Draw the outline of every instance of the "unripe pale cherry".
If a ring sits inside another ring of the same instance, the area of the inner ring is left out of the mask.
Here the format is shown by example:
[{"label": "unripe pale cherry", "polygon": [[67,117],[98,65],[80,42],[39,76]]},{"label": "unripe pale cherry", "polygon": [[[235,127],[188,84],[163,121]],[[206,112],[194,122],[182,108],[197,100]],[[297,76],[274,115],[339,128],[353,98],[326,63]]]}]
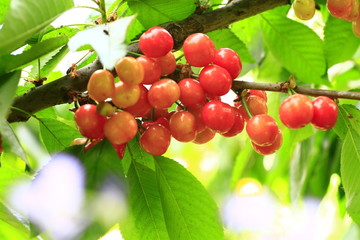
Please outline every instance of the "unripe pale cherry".
[{"label": "unripe pale cherry", "polygon": [[314,114],[312,119],[311,122],[314,127],[320,130],[326,130],[330,129],[336,125],[338,113],[338,108],[335,102],[331,99],[325,96],[319,96],[312,101],[313,108],[314,110]]},{"label": "unripe pale cherry", "polygon": [[216,50],[214,45],[211,39],[206,35],[202,33],[196,33],[192,34],[186,38],[183,44],[183,49],[185,58],[190,65],[193,66],[198,67],[202,67],[206,66],[211,63],[214,59]]},{"label": "unripe pale cherry", "polygon": [[174,43],[173,39],[170,33],[165,29],[161,27],[156,26],[149,29],[141,35],[140,39],[139,40],[139,47],[140,49],[146,56],[156,58],[165,56],[166,54],[172,50]]},{"label": "unripe pale cherry", "polygon": [[314,16],[315,12],[315,1],[313,0],[295,0],[292,6],[295,14],[299,19],[304,20],[308,20],[312,18]]},{"label": "unripe pale cherry", "polygon": [[195,117],[190,112],[183,110],[182,110],[175,112],[171,117],[169,123],[172,136],[177,140],[181,142],[189,142],[194,140],[196,136],[196,128]]},{"label": "unripe pale cherry", "polygon": [[142,83],[142,82],[144,78],[144,70],[142,64],[134,58],[128,56],[121,59],[116,63],[115,68],[117,74],[120,79],[121,80],[126,83],[130,85],[136,85]]},{"label": "unripe pale cherry", "polygon": [[129,85],[122,81],[120,81],[115,84],[115,89],[112,96],[112,102],[117,106],[121,108],[126,108],[132,106],[137,103],[140,97],[140,90],[139,85]]},{"label": "unripe pale cherry", "polygon": [[100,102],[106,100],[104,99],[110,98],[113,93],[115,87],[114,82],[114,77],[111,72],[104,69],[99,69],[92,73],[88,82],[87,88],[89,96],[96,101]]}]

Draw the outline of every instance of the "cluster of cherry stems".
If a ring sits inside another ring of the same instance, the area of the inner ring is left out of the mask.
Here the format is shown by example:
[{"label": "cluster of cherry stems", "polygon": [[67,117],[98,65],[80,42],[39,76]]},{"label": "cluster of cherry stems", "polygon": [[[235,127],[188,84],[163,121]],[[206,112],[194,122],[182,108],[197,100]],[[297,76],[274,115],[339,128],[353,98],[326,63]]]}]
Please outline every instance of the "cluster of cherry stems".
[{"label": "cluster of cherry stems", "polygon": [[[360,37],[360,7],[359,0],[327,0],[327,8],[332,16],[336,18],[345,20],[346,21],[352,22],[352,27],[353,31],[356,36]],[[295,14],[299,19],[304,20],[308,20],[312,18],[315,14],[316,7],[315,4],[315,0],[295,0],[292,5]]]},{"label": "cluster of cherry stems", "polygon": [[[100,104],[86,104],[79,107],[75,113],[75,121],[81,134],[90,140],[85,147],[85,151],[106,137],[112,144],[122,159],[127,143],[139,133],[140,146],[148,153],[154,155],[162,155],[167,151],[172,137],[181,142],[193,142],[197,144],[203,144],[213,139],[216,133],[226,137],[232,137],[242,132],[246,125],[246,130],[255,151],[265,155],[275,153],[281,146],[283,137],[276,121],[267,114],[267,97],[266,92],[258,90],[246,90],[238,99],[234,100],[233,106],[221,101],[221,97],[229,92],[233,81],[240,73],[242,69],[242,64],[238,55],[234,50],[227,48],[216,49],[212,41],[206,34],[196,33],[187,37],[183,45],[184,57],[189,65],[202,68],[198,77],[181,79],[177,82],[167,77],[176,70],[176,60],[172,51],[173,45],[173,38],[166,30],[160,27],[153,27],[143,33],[139,40],[139,47],[144,55],[136,58],[130,57],[125,57],[118,61],[115,67],[118,78],[115,78],[111,72],[103,69],[95,71],[90,78],[87,86],[89,97]],[[299,94],[293,94],[282,103],[279,110],[280,118],[284,125],[293,129],[300,128],[311,122],[319,130],[326,130],[334,126],[336,122],[338,109],[334,101],[326,97],[321,96],[312,101],[306,96]],[[176,110],[168,111],[174,104],[178,104]]]}]

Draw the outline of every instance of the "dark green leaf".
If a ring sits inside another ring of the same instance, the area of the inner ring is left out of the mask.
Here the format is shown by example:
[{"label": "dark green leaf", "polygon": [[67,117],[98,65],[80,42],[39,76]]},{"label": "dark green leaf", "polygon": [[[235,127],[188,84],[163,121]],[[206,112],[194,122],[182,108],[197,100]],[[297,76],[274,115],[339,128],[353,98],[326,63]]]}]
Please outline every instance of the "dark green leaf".
[{"label": "dark green leaf", "polygon": [[170,239],[177,240],[205,240],[219,240],[224,239],[224,235],[217,206],[213,199],[199,181],[189,172],[182,166],[173,160],[163,157],[155,157],[156,164],[156,176],[158,183],[166,224]]},{"label": "dark green leaf", "polygon": [[277,60],[289,71],[302,81],[307,83],[328,84],[322,77],[326,72],[326,65],[323,47],[323,43],[316,33],[303,24],[299,23],[279,14],[268,12],[262,14],[262,30],[265,42]]},{"label": "dark green leaf", "polygon": [[0,76],[0,119],[6,119],[7,113],[8,115],[8,110],[12,103],[15,96],[16,90],[20,78],[21,72],[19,71],[15,71],[17,72],[14,72],[3,75]]},{"label": "dark green leaf", "polygon": [[324,29],[324,46],[326,59],[329,67],[333,66],[334,64],[342,62],[347,60],[351,58],[355,53],[359,46],[360,39],[354,35],[352,28],[352,23],[336,18],[329,16]]},{"label": "dark green leaf", "polygon": [[0,24],[2,24],[9,9],[10,5],[10,0],[2,0],[0,3]]},{"label": "dark green leaf", "polygon": [[127,0],[128,4],[130,8],[133,12],[138,14],[138,19],[145,28],[149,28],[156,25],[167,22],[172,21],[178,21],[184,19],[190,15],[195,12],[197,0],[183,0],[179,1],[157,0]]},{"label": "dark green leaf", "polygon": [[220,29],[206,34],[212,39],[214,43],[216,48],[230,48],[236,51],[238,54],[242,62],[254,63],[255,62],[246,46],[230,29]]},{"label": "dark green leaf", "polygon": [[137,163],[135,159],[132,159],[131,165],[129,169],[127,177],[129,186],[129,199],[130,215],[120,224],[120,228],[125,239],[138,240],[164,240],[169,239],[166,227],[157,184],[155,172],[151,169],[141,164]]},{"label": "dark green leaf", "polygon": [[0,57],[0,73],[6,73],[25,66],[34,60],[59,48],[66,44],[68,42],[68,38],[64,36],[59,36],[61,37],[51,38],[46,40],[32,46],[29,50],[25,51],[21,54],[17,55],[4,55]]},{"label": "dark green leaf", "polygon": [[76,138],[82,137],[78,131],[78,130],[62,122],[52,118],[39,118],[40,133],[44,144],[49,153],[52,153],[60,151],[66,148]]}]

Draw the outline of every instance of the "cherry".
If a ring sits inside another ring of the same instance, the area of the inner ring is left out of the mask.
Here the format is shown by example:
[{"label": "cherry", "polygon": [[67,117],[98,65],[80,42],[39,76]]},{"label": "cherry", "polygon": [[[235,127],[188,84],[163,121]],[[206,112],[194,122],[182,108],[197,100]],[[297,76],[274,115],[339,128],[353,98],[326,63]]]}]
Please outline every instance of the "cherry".
[{"label": "cherry", "polygon": [[92,73],[92,74],[88,82],[87,89],[90,97],[96,101],[100,102],[103,101],[111,96],[114,90],[114,77],[111,72],[108,71],[103,69],[99,69]]},{"label": "cherry", "polygon": [[126,143],[122,143],[124,144],[112,144],[113,147],[117,154],[120,159],[124,159],[123,158],[125,154],[126,147]]},{"label": "cherry", "polygon": [[148,99],[147,94],[148,96],[148,89],[142,85],[140,83],[139,87],[140,91],[140,96],[137,102],[133,105],[125,108],[124,110],[130,113],[135,117],[144,117],[148,115],[151,111],[152,107],[149,102]]},{"label": "cherry", "polygon": [[164,56],[169,52],[172,50],[174,43],[173,39],[170,33],[165,29],[161,27],[156,26],[149,29],[141,35],[141,36],[139,40],[139,47],[142,52],[147,56],[156,58]]},{"label": "cherry", "polygon": [[[250,111],[253,115],[267,114],[268,112],[268,110],[266,102],[263,98],[258,96],[259,95],[249,95],[249,96],[245,98],[247,105]],[[240,111],[245,121],[248,121],[250,118],[246,110],[241,101],[239,101],[234,104]]]},{"label": "cherry", "polygon": [[175,112],[171,117],[169,122],[170,126],[171,134],[175,139],[181,142],[189,142],[194,140],[196,136],[196,126],[195,119],[194,115],[187,111],[182,110]]},{"label": "cherry", "polygon": [[179,98],[180,96],[180,89],[178,85],[174,80],[167,78],[158,81],[153,84],[150,88],[148,94],[148,98],[149,102],[154,108],[163,109],[171,107]]},{"label": "cherry", "polygon": [[153,59],[149,57],[145,56],[142,56],[135,59],[142,65],[144,72],[144,78],[142,82],[142,84],[151,84],[159,80],[161,75],[161,66]]},{"label": "cherry", "polygon": [[359,17],[360,12],[359,11],[359,1],[357,0],[353,0],[353,6],[351,11],[349,15],[343,18],[345,20],[351,22],[356,21]]},{"label": "cherry", "polygon": [[260,114],[262,115],[257,115],[250,118],[246,126],[246,130],[249,137],[256,145],[263,146],[268,146],[274,143],[279,130],[278,126],[275,120],[270,116],[266,114]]},{"label": "cherry", "polygon": [[194,115],[196,122],[196,131],[198,132],[202,132],[206,127],[202,117],[202,112],[203,106],[197,106],[195,107],[190,107],[189,106],[188,111]]},{"label": "cherry", "polygon": [[164,154],[167,150],[170,144],[171,140],[171,135],[169,130],[163,126],[159,124],[153,124],[149,126],[148,126],[144,132],[140,137],[140,144],[144,151],[152,155],[157,156]]},{"label": "cherry", "polygon": [[112,102],[117,106],[121,108],[126,108],[132,106],[137,103],[140,97],[140,90],[139,85],[129,85],[122,81],[120,81],[115,84],[115,90],[112,96]]},{"label": "cherry", "polygon": [[260,97],[263,98],[267,103],[267,95],[265,91],[261,90],[249,89],[251,90],[248,90],[249,95],[252,96],[250,95],[255,95]]},{"label": "cherry", "polygon": [[332,128],[336,124],[338,113],[338,108],[335,102],[331,99],[325,96],[320,96],[315,98],[312,102],[313,108],[314,113],[311,122],[314,127],[320,130],[327,130]]},{"label": "cherry", "polygon": [[235,79],[240,73],[242,69],[242,64],[238,55],[235,51],[229,48],[221,48],[217,50],[216,49],[215,59],[214,57],[213,63],[226,69],[229,73],[232,79]]},{"label": "cherry", "polygon": [[122,81],[130,85],[135,85],[139,84],[143,81],[144,77],[144,70],[142,64],[134,58],[132,57],[125,57],[121,59],[116,63],[115,68],[117,74],[121,81]]},{"label": "cherry", "polygon": [[354,3],[354,0],[327,0],[327,7],[331,15],[337,18],[343,18],[348,16],[351,14]]},{"label": "cherry", "polygon": [[198,67],[202,67],[206,66],[211,63],[214,59],[216,51],[215,47],[211,39],[206,35],[202,33],[196,33],[192,34],[186,38],[183,44],[183,49],[185,58],[190,65],[193,66]]},{"label": "cherry", "polygon": [[170,50],[165,56],[157,58],[152,58],[160,65],[161,69],[161,75],[164,76],[164,75],[168,75],[174,72],[176,68],[176,60],[174,55]]},{"label": "cherry", "polygon": [[235,121],[235,115],[232,107],[226,103],[224,103],[218,100],[213,100],[207,103],[206,103],[202,109],[202,117],[204,122],[206,126],[216,132],[221,133],[225,133],[229,131],[232,127]]},{"label": "cherry", "polygon": [[114,112],[115,114],[116,108],[117,107],[115,107],[111,104],[107,102],[100,102],[97,106],[97,111],[100,115],[105,116],[111,116]]},{"label": "cherry", "polygon": [[125,111],[120,111],[122,112],[117,112],[112,115],[107,121],[105,124],[104,129],[104,133],[106,138],[113,144],[121,144],[129,142],[136,134],[138,128],[137,123],[134,117],[129,113]]},{"label": "cherry", "polygon": [[103,139],[104,137],[104,126],[107,120],[106,117],[103,116],[98,113],[96,105],[90,104],[86,104],[81,106],[76,110],[74,117],[74,119],[79,130],[82,135],[87,138],[94,139]]},{"label": "cherry", "polygon": [[232,84],[232,79],[228,71],[225,69],[217,65],[211,65],[204,67],[201,71],[199,76],[199,80],[202,87],[206,92],[217,96],[222,96],[229,92],[231,88]]},{"label": "cherry", "polygon": [[240,133],[241,133],[244,128],[244,119],[239,109],[233,107],[233,111],[235,116],[235,120],[233,125],[230,129],[230,130],[225,133],[221,134],[222,136],[227,137],[231,137],[235,136]]},{"label": "cherry", "polygon": [[196,137],[193,141],[194,143],[199,144],[204,144],[208,142],[214,138],[216,134],[215,132],[208,128],[205,128],[205,129],[200,132],[199,131],[196,135]]},{"label": "cherry", "polygon": [[274,153],[281,147],[283,139],[282,132],[279,130],[276,136],[275,140],[271,145],[267,146],[260,146],[258,145],[253,142],[251,142],[254,149],[254,150],[260,154],[265,155],[269,155]]},{"label": "cherry", "polygon": [[206,101],[206,98],[205,93],[199,82],[194,79],[188,78],[186,78],[181,80],[178,84],[178,85],[180,89],[180,100],[182,104],[188,107],[200,105],[204,105]]},{"label": "cherry", "polygon": [[312,18],[314,16],[315,12],[315,1],[313,0],[295,0],[292,5],[294,12],[296,16],[297,17],[302,20],[308,20]]},{"label": "cherry", "polygon": [[291,129],[296,129],[301,128],[310,123],[313,117],[313,106],[310,99],[304,95],[300,94],[294,94],[281,103],[279,111],[280,118],[284,125]]},{"label": "cherry", "polygon": [[358,37],[360,37],[360,17],[359,17],[354,21],[352,23],[352,29],[354,34]]}]

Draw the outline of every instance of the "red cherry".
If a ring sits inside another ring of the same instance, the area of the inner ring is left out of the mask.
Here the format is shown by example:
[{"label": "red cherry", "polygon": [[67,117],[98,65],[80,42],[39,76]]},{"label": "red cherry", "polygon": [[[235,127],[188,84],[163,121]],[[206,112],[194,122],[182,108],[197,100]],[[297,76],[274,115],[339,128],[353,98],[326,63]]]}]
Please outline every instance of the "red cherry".
[{"label": "red cherry", "polygon": [[148,98],[149,102],[154,108],[163,109],[171,107],[179,98],[180,96],[180,89],[178,85],[174,80],[167,78],[158,81],[153,84],[152,85],[149,90],[148,94]]},{"label": "red cherry", "polygon": [[117,112],[112,115],[107,121],[104,127],[104,133],[106,138],[113,144],[121,144],[129,142],[132,138],[136,135],[138,127],[135,118],[129,113],[125,111],[120,111],[122,112]]},{"label": "red cherry", "polygon": [[229,48],[221,48],[216,51],[215,58],[214,57],[213,63],[224,68],[229,72],[230,76],[234,79],[239,75],[242,69],[242,64],[238,55],[235,51]]},{"label": "red cherry", "polygon": [[319,96],[312,101],[313,109],[314,113],[311,122],[314,127],[320,130],[327,130],[332,128],[336,124],[338,113],[338,108],[335,102],[331,99],[325,96]]},{"label": "red cherry", "polygon": [[74,119],[77,125],[80,132],[84,137],[92,139],[103,139],[104,137],[104,126],[106,121],[107,121],[106,117],[103,116],[98,113],[96,105],[88,104],[87,104],[80,106],[76,111],[74,117]]},{"label": "red cherry", "polygon": [[156,58],[165,56],[166,54],[172,50],[174,43],[173,39],[170,33],[165,29],[161,27],[156,26],[149,29],[141,35],[140,39],[139,40],[139,47],[142,52],[147,56]]},{"label": "red cherry", "polygon": [[233,125],[235,121],[235,115],[232,107],[229,105],[218,100],[214,100],[205,104],[202,110],[202,117],[204,122],[206,126],[216,132],[221,133],[225,133],[229,131]]},{"label": "red cherry", "polygon": [[196,134],[196,138],[192,141],[196,144],[204,144],[208,142],[214,138],[216,134],[216,133],[211,130],[212,129],[206,128],[203,131],[199,132]]},{"label": "red cherry", "polygon": [[359,13],[360,8],[359,10],[359,5],[360,5],[358,0],[353,0],[353,5],[351,13],[347,16],[343,18],[343,19],[347,21],[352,22],[356,21],[359,17],[360,11]]},{"label": "red cherry", "polygon": [[227,70],[219,66],[215,65],[211,65],[204,67],[201,71],[199,76],[199,80],[202,87],[206,92],[217,96],[222,96],[229,92],[231,88],[232,84],[232,79],[230,75]]},{"label": "red cherry", "polygon": [[124,144],[112,144],[117,154],[120,159],[124,159],[123,158],[125,154],[126,147],[126,143],[122,143]]},{"label": "red cherry", "polygon": [[353,0],[327,0],[327,7],[331,15],[337,18],[343,18],[351,14],[354,2]]},{"label": "red cherry", "polygon": [[291,129],[296,129],[301,128],[310,123],[313,117],[313,106],[310,99],[304,95],[300,94],[294,94],[281,103],[279,111],[280,118],[284,125]]},{"label": "red cherry", "polygon": [[238,109],[234,107],[233,106],[233,110],[235,115],[235,120],[233,125],[230,130],[225,133],[221,134],[222,136],[227,137],[231,137],[235,136],[240,133],[241,133],[244,128],[244,119],[239,109]]},{"label": "red cherry", "polygon": [[156,61],[149,57],[145,56],[142,56],[135,59],[142,65],[144,72],[144,77],[142,82],[140,83],[145,84],[151,84],[159,80],[161,75],[161,66]]},{"label": "red cherry", "polygon": [[256,144],[253,142],[251,142],[254,149],[254,150],[260,154],[265,155],[269,155],[274,153],[281,147],[283,139],[282,133],[279,129],[277,136],[276,134],[275,142],[268,146],[260,146]]},{"label": "red cherry", "polygon": [[141,136],[140,139],[140,144],[144,151],[152,155],[157,156],[164,154],[167,150],[170,144],[171,138],[171,136],[170,131],[163,126],[158,124],[153,124],[148,127],[147,128]]},{"label": "red cherry", "polygon": [[202,33],[194,33],[196,34],[192,34],[186,38],[183,44],[183,47],[184,55],[188,63],[192,66],[198,67],[202,67],[206,66],[211,63],[214,59],[216,50],[214,45],[211,39],[206,35]]},{"label": "red cherry", "polygon": [[160,65],[161,69],[161,76],[168,75],[174,72],[176,68],[176,60],[174,55],[170,50],[170,52],[165,55],[165,56],[157,58],[152,58]]},{"label": "red cherry", "polygon": [[[267,105],[265,100],[257,95],[250,95],[244,99],[246,99],[246,102],[250,111],[253,115],[267,114],[268,112],[268,110]],[[237,102],[235,102],[235,107],[237,107],[240,111],[245,121],[248,121],[250,118],[246,110],[241,101]]]},{"label": "red cherry", "polygon": [[262,98],[267,102],[267,96],[266,92],[262,90],[257,90],[251,89],[248,91],[250,96],[253,95],[254,95],[258,96]]},{"label": "red cherry", "polygon": [[171,134],[175,139],[181,142],[189,142],[194,140],[196,136],[196,126],[195,119],[194,115],[187,111],[181,110],[182,111],[175,112],[171,117],[169,122],[170,126]]},{"label": "red cherry", "polygon": [[206,101],[206,97],[205,92],[201,86],[199,82],[194,79],[188,78],[186,78],[181,80],[178,84],[178,85],[180,89],[180,100],[182,104],[188,107],[200,105],[204,105]]},{"label": "red cherry", "polygon": [[147,88],[140,84],[141,85],[138,85],[140,89],[140,96],[137,102],[133,105],[124,109],[126,111],[130,113],[135,117],[144,117],[148,115],[151,111],[152,107],[149,102],[148,99],[147,94],[148,96],[148,92]]},{"label": "red cherry", "polygon": [[266,114],[260,114],[262,115],[257,115],[250,118],[246,126],[246,130],[249,137],[256,145],[263,146],[268,146],[274,143],[279,130],[278,126],[275,120],[270,116]]}]

